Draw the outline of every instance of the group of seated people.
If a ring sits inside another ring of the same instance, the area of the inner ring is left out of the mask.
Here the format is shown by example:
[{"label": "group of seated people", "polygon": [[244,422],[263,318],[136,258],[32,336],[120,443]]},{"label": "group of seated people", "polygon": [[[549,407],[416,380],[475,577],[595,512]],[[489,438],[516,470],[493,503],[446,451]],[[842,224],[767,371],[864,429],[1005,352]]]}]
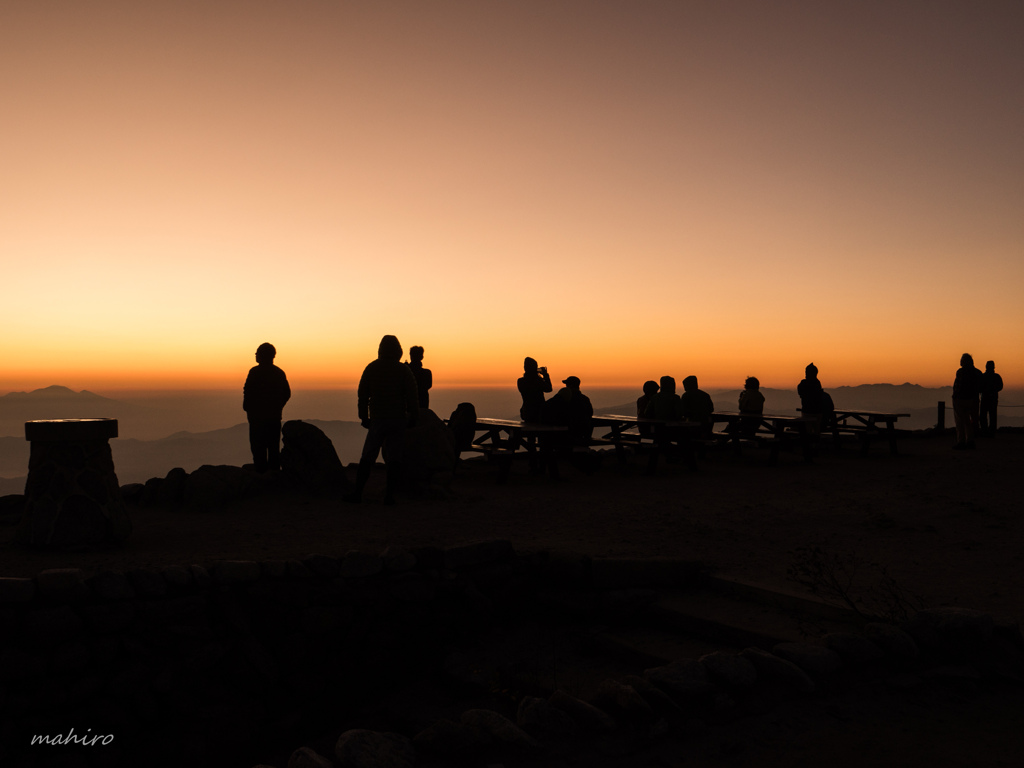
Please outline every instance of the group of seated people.
[{"label": "group of seated people", "polygon": [[[571,440],[574,444],[588,444],[591,438],[593,409],[590,399],[580,391],[580,379],[573,375],[562,381],[565,386],[547,400],[544,395],[554,390],[546,367],[540,367],[532,357],[524,359],[524,374],[516,382],[523,401],[520,413],[522,421],[568,426]],[[712,415],[715,409],[711,396],[699,388],[697,376],[691,375],[683,379],[683,394],[676,394],[676,380],[671,376],[662,376],[659,382],[649,380],[643,384],[643,393],[636,401],[637,418],[661,421],[688,421],[702,423],[704,436],[710,436],[713,426]],[[805,368],[805,377],[798,386],[802,413],[806,416],[819,416],[823,427],[834,408],[831,397],[822,387],[816,366],[812,363]],[[729,428],[751,433],[755,432],[764,409],[765,397],[760,391],[759,379],[752,376],[747,378],[738,400],[739,412],[753,417]],[[641,422],[637,425],[642,435],[649,436],[653,433],[653,424]]]}]

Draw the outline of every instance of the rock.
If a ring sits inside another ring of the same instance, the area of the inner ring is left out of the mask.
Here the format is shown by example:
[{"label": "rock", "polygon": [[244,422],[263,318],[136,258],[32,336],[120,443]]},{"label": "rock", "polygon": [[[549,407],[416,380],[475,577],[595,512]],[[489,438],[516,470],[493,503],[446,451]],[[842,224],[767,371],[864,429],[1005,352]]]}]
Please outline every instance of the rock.
[{"label": "rock", "polygon": [[19,648],[0,649],[0,684],[6,684],[12,682],[26,680],[38,681],[46,676],[47,669],[47,661],[41,654],[25,651]]},{"label": "rock", "polygon": [[857,664],[867,664],[881,660],[884,656],[882,650],[873,642],[863,635],[855,633],[838,632],[826,634],[823,639],[826,646],[840,655],[846,663]]},{"label": "rock", "polygon": [[643,723],[651,723],[657,719],[653,709],[632,686],[610,679],[603,681],[589,703],[613,716],[630,722]]},{"label": "rock", "polygon": [[554,706],[546,700],[534,697],[524,696],[520,701],[517,714],[517,724],[524,730],[534,736],[545,734],[555,736],[571,736],[577,733],[576,723],[569,714]]},{"label": "rock", "polygon": [[658,713],[672,713],[677,712],[681,709],[671,698],[655,685],[645,678],[634,675],[628,675],[622,678],[622,682],[630,686]]},{"label": "rock", "polygon": [[181,590],[189,588],[192,584],[192,575],[189,569],[183,566],[167,566],[160,571],[160,574],[167,585],[177,590]]},{"label": "rock", "polygon": [[94,593],[100,598],[105,601],[130,599],[136,596],[135,590],[131,585],[127,576],[122,573],[107,571],[103,571],[92,577],[88,583]]},{"label": "rock", "polygon": [[343,493],[349,489],[349,483],[343,466],[330,439],[318,427],[300,420],[292,420],[284,423],[282,428],[283,442],[281,457],[282,472],[291,479],[306,490],[316,493],[324,492]]},{"label": "rock", "polygon": [[615,723],[612,717],[605,712],[569,694],[560,688],[554,692],[548,699],[548,703],[568,715],[579,730],[589,732],[607,732],[615,729]]},{"label": "rock", "polygon": [[360,729],[345,731],[340,735],[335,747],[335,754],[341,768],[413,768],[416,764],[415,750],[410,740],[398,734]]},{"label": "rock", "polygon": [[402,572],[412,570],[417,565],[417,559],[415,555],[406,549],[392,545],[389,545],[380,555],[386,569],[395,572]]},{"label": "rock", "polygon": [[104,635],[120,633],[127,628],[134,622],[137,612],[136,603],[127,601],[107,602],[83,606],[83,612],[90,628],[95,635]]},{"label": "rock", "polygon": [[35,645],[45,647],[55,647],[65,642],[76,640],[82,633],[84,626],[83,619],[69,606],[63,605],[53,608],[39,608],[31,610],[27,615],[25,625],[27,638]]},{"label": "rock", "polygon": [[83,572],[79,569],[51,569],[42,571],[36,578],[36,582],[40,595],[43,599],[55,602],[71,602],[90,597],[90,592],[84,581]]},{"label": "rock", "polygon": [[842,660],[836,652],[822,646],[801,642],[787,642],[777,644],[773,649],[774,655],[793,663],[814,677],[826,677],[835,673],[842,667]]},{"label": "rock", "polygon": [[0,605],[15,603],[24,603],[31,602],[35,596],[36,590],[36,585],[33,579],[27,578],[4,577],[0,579]]},{"label": "rock", "polygon": [[273,578],[283,578],[287,573],[287,561],[281,560],[273,560],[269,561],[260,561],[261,574]]},{"label": "rock", "polygon": [[182,467],[175,467],[169,471],[165,477],[157,486],[157,501],[162,504],[169,504],[174,505],[181,504],[184,498],[185,487],[188,475]]},{"label": "rock", "polygon": [[710,683],[704,666],[695,660],[686,659],[677,661],[665,666],[645,670],[642,676],[668,695],[678,705],[688,712],[701,711],[711,706],[715,691],[714,686]]},{"label": "rock", "polygon": [[516,555],[511,542],[506,540],[493,540],[446,548],[444,552],[444,564],[446,568],[453,570],[506,561],[511,559]]},{"label": "rock", "polygon": [[25,496],[21,494],[13,494],[0,497],[0,525],[17,525],[21,520],[24,512],[25,504]]},{"label": "rock", "polygon": [[413,744],[417,752],[432,756],[466,759],[476,756],[492,743],[491,737],[478,727],[445,719],[441,719],[427,726],[414,737]]},{"label": "rock", "polygon": [[396,574],[392,579],[388,587],[389,594],[397,600],[408,602],[424,603],[432,599],[434,592],[434,585],[417,572],[405,572]]},{"label": "rock", "polygon": [[967,609],[946,607],[922,610],[903,623],[900,628],[913,638],[919,649],[947,659],[960,661],[972,658],[982,653],[992,639],[995,623],[991,615]]},{"label": "rock", "polygon": [[407,480],[416,485],[421,485],[439,478],[444,485],[450,482],[451,474],[454,470],[457,456],[455,449],[454,436],[436,414],[428,408],[419,408],[415,426],[406,430],[402,460],[402,468]]},{"label": "rock", "polygon": [[502,715],[491,710],[481,709],[472,709],[463,713],[461,720],[463,724],[476,727],[486,733],[497,743],[518,753],[524,754],[539,750],[539,744],[528,734]]},{"label": "rock", "polygon": [[703,666],[711,680],[732,689],[743,689],[752,687],[757,681],[757,672],[753,663],[741,655],[719,651],[701,657],[699,661]]},{"label": "rock", "polygon": [[341,561],[340,570],[340,576],[347,578],[365,578],[379,574],[383,569],[383,561],[379,556],[355,550],[346,553]]},{"label": "rock", "polygon": [[793,663],[758,648],[747,648],[742,651],[741,655],[751,661],[756,669],[759,676],[778,683],[802,693],[809,693],[815,691],[816,685],[807,674]]},{"label": "rock", "polygon": [[293,752],[288,761],[287,768],[333,768],[333,762],[307,747],[300,747]]},{"label": "rock", "polygon": [[311,554],[303,560],[303,564],[315,575],[324,578],[334,578],[340,574],[340,564],[338,559],[333,557],[321,554]]},{"label": "rock", "polygon": [[187,476],[184,485],[182,500],[191,507],[207,510],[243,497],[252,483],[252,475],[240,467],[225,465],[204,465]]},{"label": "rock", "polygon": [[126,575],[135,592],[140,596],[147,597],[159,597],[167,594],[167,585],[162,576],[158,571],[148,568],[140,568],[128,572]]},{"label": "rock", "polygon": [[120,490],[122,498],[127,505],[140,505],[143,501],[145,493],[145,485],[141,483],[131,483],[120,486]]},{"label": "rock", "polygon": [[498,674],[495,669],[482,661],[462,652],[454,651],[446,656],[442,665],[443,671],[455,681],[464,686],[483,690],[488,689],[497,684]]},{"label": "rock", "polygon": [[208,587],[212,580],[207,570],[203,565],[193,564],[188,567],[195,585],[201,588],[205,588]]},{"label": "rock", "polygon": [[873,642],[884,652],[888,655],[904,661],[916,659],[919,654],[919,650],[913,638],[901,629],[891,624],[879,623],[869,623],[864,627],[865,637]]},{"label": "rock", "polygon": [[223,584],[235,584],[256,581],[260,576],[260,568],[259,563],[252,561],[218,561],[213,567],[212,578]]}]

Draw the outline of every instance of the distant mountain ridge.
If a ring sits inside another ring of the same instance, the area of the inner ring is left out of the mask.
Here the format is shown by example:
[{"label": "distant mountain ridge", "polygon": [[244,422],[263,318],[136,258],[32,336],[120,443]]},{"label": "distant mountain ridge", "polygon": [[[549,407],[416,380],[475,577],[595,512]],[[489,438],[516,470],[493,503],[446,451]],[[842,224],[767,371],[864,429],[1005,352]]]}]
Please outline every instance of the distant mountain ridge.
[{"label": "distant mountain ridge", "polygon": [[90,402],[103,401],[113,403],[118,402],[87,390],[75,391],[67,387],[59,385],[52,385],[47,387],[26,392],[22,391],[10,392],[0,397],[0,401],[14,401],[18,402],[48,400],[59,400],[81,402],[86,401]]}]

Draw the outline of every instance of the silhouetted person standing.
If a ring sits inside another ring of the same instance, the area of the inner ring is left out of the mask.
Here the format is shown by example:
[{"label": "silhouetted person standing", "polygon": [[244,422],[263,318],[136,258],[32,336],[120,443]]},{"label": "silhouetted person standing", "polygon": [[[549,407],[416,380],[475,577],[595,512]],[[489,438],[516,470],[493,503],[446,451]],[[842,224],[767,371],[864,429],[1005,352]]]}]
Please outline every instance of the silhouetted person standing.
[{"label": "silhouetted person standing", "polygon": [[824,412],[823,388],[818,376],[818,368],[811,362],[805,369],[805,379],[798,384],[798,392],[801,402],[801,411],[804,416],[820,415]]},{"label": "silhouetted person standing", "polygon": [[385,503],[394,503],[394,493],[398,482],[406,429],[414,424],[419,406],[416,382],[410,367],[401,362],[403,351],[398,339],[392,335],[385,335],[379,345],[378,358],[367,365],[361,377],[357,392],[358,413],[362,426],[368,430],[359,464],[355,491],[344,497],[346,501],[359,502],[378,455],[382,449],[386,468],[386,482]]},{"label": "silhouetted person standing", "polygon": [[980,430],[983,435],[995,436],[997,429],[998,394],[1003,388],[1003,382],[1001,376],[994,370],[994,361],[987,361],[985,371],[982,375],[980,398]]},{"label": "silhouetted person standing", "polygon": [[283,408],[290,398],[290,388],[284,371],[275,365],[276,349],[272,344],[264,343],[257,348],[255,357],[258,364],[249,370],[243,389],[243,408],[247,414],[250,444],[255,470],[261,473],[280,468],[280,438]]},{"label": "silhouetted person standing", "polygon": [[422,346],[412,346],[409,351],[410,361],[408,365],[414,376],[417,386],[419,407],[424,408],[429,408],[429,391],[432,386],[432,374],[431,370],[424,367],[422,362],[424,354],[424,350]]},{"label": "silhouetted person standing", "polygon": [[953,448],[958,450],[974,448],[979,419],[979,396],[981,391],[983,374],[974,365],[972,355],[965,353],[961,356],[960,365],[955,377],[952,399],[956,431],[956,442]]},{"label": "silhouetted person standing", "polygon": [[714,411],[714,405],[711,397],[705,391],[698,389],[698,380],[696,376],[688,376],[683,381],[684,392],[681,397],[682,416],[685,420],[698,422],[703,425],[701,431],[703,436],[710,436],[713,425],[711,417]]},{"label": "silhouetted person standing", "polygon": [[552,392],[553,387],[546,367],[538,367],[536,360],[527,356],[524,360],[524,375],[517,380],[517,386],[522,398],[522,405],[520,411],[521,420],[529,422],[539,422],[543,420],[544,406],[545,401],[544,394]]},{"label": "silhouetted person standing", "polygon": [[823,387],[818,377],[818,370],[812,361],[805,369],[805,379],[798,384],[798,392],[801,402],[801,414],[806,417],[816,417],[817,421],[814,424],[813,434],[819,434],[826,409]]}]

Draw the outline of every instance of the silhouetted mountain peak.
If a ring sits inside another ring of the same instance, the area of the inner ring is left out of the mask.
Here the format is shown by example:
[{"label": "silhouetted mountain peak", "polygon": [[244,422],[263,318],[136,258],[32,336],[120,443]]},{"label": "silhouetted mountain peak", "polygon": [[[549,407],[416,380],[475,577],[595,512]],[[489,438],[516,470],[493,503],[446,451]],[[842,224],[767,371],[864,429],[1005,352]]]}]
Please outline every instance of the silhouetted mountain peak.
[{"label": "silhouetted mountain peak", "polygon": [[47,387],[25,392],[11,392],[1,397],[3,399],[27,402],[46,400],[51,401],[55,400],[64,401],[99,401],[114,402],[107,398],[86,390],[76,391],[61,385],[52,385]]}]

